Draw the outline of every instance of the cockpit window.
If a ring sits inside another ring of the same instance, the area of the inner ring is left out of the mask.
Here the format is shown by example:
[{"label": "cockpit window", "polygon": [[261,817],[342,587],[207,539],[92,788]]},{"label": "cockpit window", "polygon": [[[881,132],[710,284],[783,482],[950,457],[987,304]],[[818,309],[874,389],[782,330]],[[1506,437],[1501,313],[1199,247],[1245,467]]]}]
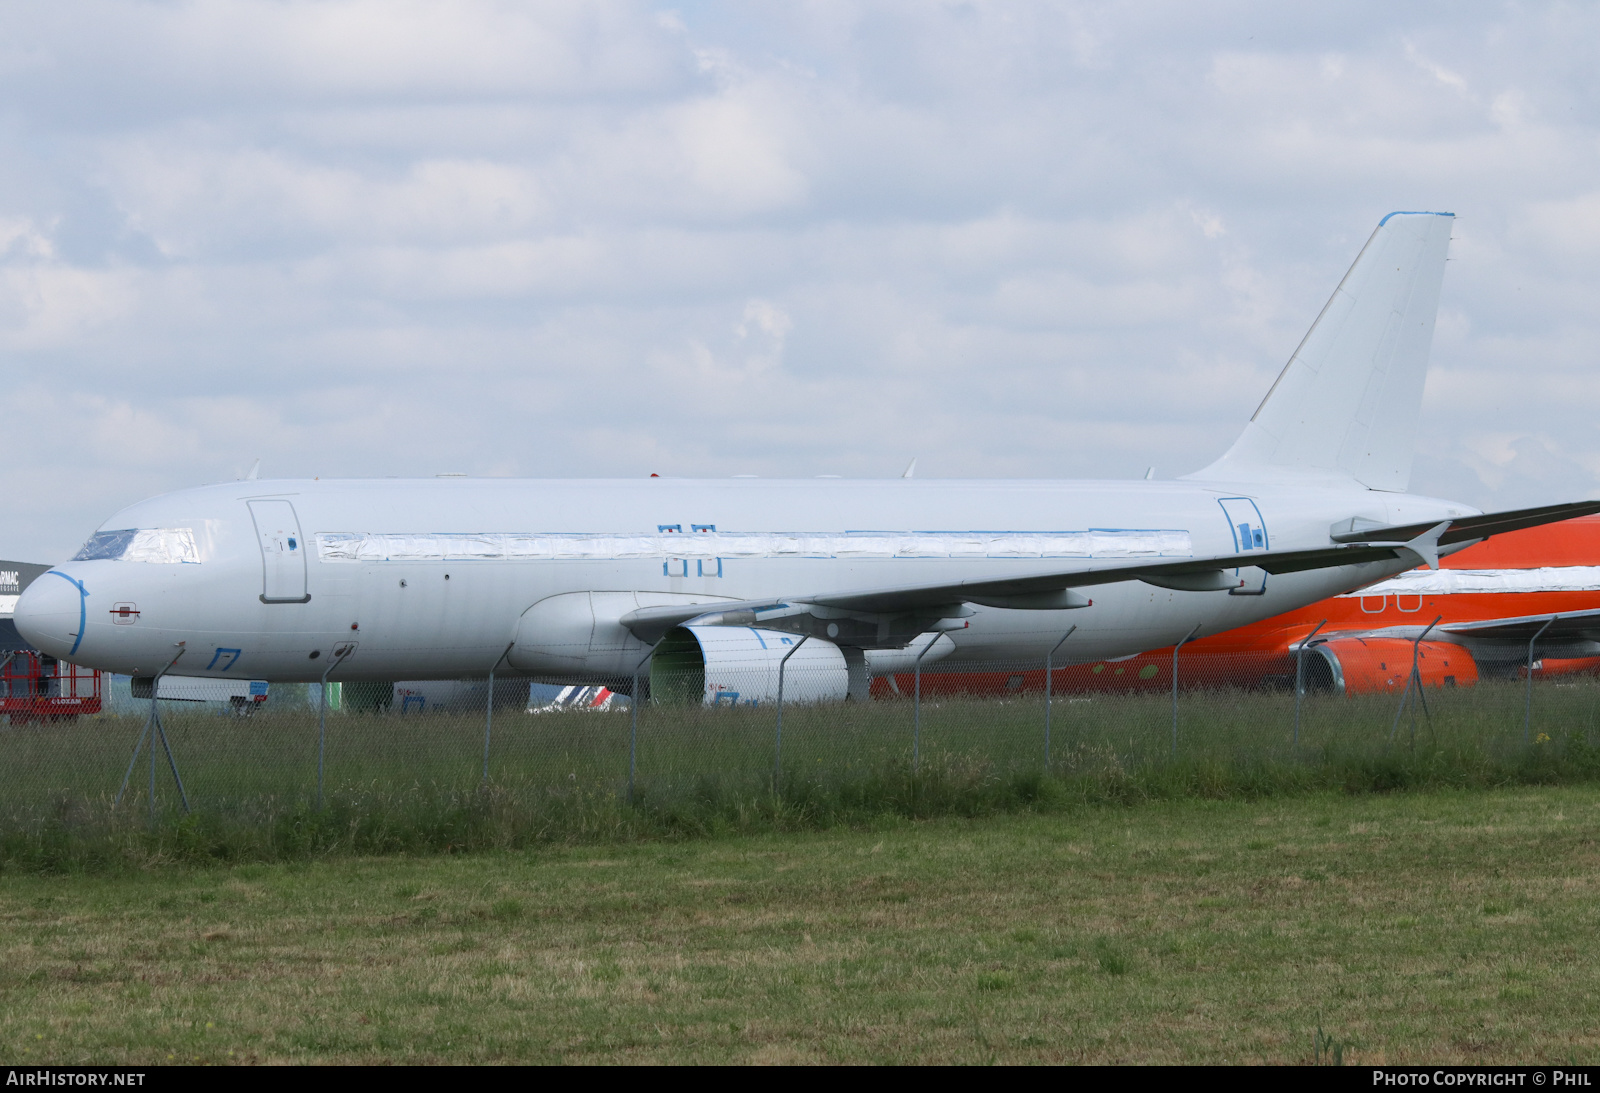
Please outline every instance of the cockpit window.
[{"label": "cockpit window", "polygon": [[78,561],[101,560],[118,560],[165,564],[196,564],[200,561],[192,529],[188,528],[169,528],[165,529],[124,529],[96,532],[72,560]]},{"label": "cockpit window", "polygon": [[123,530],[103,531],[93,534],[73,559],[74,561],[107,560],[121,558],[136,533],[136,528]]}]

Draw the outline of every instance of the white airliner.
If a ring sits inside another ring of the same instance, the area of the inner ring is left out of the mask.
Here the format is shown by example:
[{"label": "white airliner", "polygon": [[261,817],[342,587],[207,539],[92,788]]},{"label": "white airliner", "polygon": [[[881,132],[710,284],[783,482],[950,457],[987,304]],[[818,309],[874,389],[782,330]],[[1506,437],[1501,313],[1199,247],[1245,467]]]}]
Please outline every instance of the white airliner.
[{"label": "white airliner", "polygon": [[1496,533],[1600,510],[1597,502],[1487,515],[1463,504],[1405,493],[1452,218],[1448,213],[1393,213],[1383,219],[1230,451],[1182,481],[678,480],[430,480],[244,481],[185,490],[142,501],[112,516],[73,559],[35,580],[16,606],[17,629],[43,651],[68,661],[149,679],[160,673],[278,681],[458,678],[508,670],[552,682],[606,684],[625,691],[640,666],[656,690],[710,703],[770,701],[785,655],[790,698],[865,698],[871,676],[940,660],[942,672],[999,661],[1037,663],[1060,644],[1057,663],[1115,658],[1249,623],[1401,573]]}]

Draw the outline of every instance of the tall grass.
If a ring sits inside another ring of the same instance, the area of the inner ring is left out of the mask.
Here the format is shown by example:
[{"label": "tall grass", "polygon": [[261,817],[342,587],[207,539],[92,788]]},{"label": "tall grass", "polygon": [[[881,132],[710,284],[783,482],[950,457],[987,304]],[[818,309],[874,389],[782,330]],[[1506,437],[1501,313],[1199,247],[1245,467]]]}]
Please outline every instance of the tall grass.
[{"label": "tall grass", "polygon": [[781,775],[777,774],[772,710],[654,707],[641,709],[630,800],[628,770],[631,724],[629,713],[495,714],[488,781],[482,780],[483,712],[329,715],[323,808],[316,807],[317,718],[294,710],[244,719],[170,710],[164,719],[194,810],[185,815],[161,757],[152,799],[147,758],[141,757],[121,804],[112,803],[143,721],[130,716],[0,730],[0,870],[95,870],[170,861],[278,860],[365,853],[447,853],[552,843],[677,838],[731,831],[787,830],[1028,809],[1049,811],[1173,798],[1254,798],[1324,791],[1367,793],[1421,787],[1570,783],[1600,778],[1600,733],[1593,731],[1600,687],[1587,685],[1538,684],[1525,742],[1522,686],[1503,683],[1429,694],[1429,709],[1395,723],[1396,696],[1306,698],[1296,735],[1293,695],[1238,690],[1182,696],[1174,750],[1171,705],[1162,695],[1055,699],[1051,761],[1045,762],[1041,695],[988,700],[936,695],[922,702],[913,764],[913,709],[904,701],[786,708]]}]

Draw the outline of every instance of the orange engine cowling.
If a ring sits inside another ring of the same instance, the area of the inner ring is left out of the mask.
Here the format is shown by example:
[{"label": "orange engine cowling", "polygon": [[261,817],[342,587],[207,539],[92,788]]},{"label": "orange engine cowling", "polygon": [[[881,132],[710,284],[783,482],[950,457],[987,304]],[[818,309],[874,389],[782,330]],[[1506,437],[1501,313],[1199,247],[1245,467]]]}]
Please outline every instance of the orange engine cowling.
[{"label": "orange engine cowling", "polygon": [[[1305,660],[1305,685],[1310,689],[1331,690],[1349,695],[1403,690],[1412,670],[1413,643],[1402,639],[1339,638],[1312,646]],[[1478,669],[1470,653],[1459,644],[1423,641],[1418,647],[1416,665],[1423,686],[1434,687],[1471,686],[1478,681]]]}]

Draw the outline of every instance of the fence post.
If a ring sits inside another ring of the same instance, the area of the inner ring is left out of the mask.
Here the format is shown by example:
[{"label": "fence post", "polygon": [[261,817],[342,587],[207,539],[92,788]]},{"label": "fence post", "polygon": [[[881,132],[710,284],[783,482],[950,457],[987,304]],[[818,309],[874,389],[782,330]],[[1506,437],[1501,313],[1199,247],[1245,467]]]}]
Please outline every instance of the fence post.
[{"label": "fence post", "polygon": [[[113,803],[113,809],[117,806],[126,790],[141,749],[148,741],[150,749],[150,807],[152,822],[155,817],[154,805],[155,759],[154,751],[157,730],[160,726],[158,700],[160,679],[173,667],[186,651],[185,642],[178,642],[178,654],[152,679],[151,710],[146,723],[138,738],[126,772]],[[166,751],[186,813],[189,809],[186,793],[178,773],[170,746],[162,729],[160,733],[161,742]]]},{"label": "fence post", "polygon": [[1178,659],[1182,646],[1192,639],[1202,626],[1198,622],[1185,637],[1174,647],[1172,673],[1172,715],[1171,756],[1176,759],[1177,751],[1178,725]]},{"label": "fence post", "polygon": [[1303,692],[1303,665],[1304,653],[1317,633],[1325,626],[1328,620],[1324,619],[1299,644],[1296,655],[1295,702],[1294,723],[1292,741],[1293,746],[1297,749],[1301,715],[1301,703]]},{"label": "fence post", "polygon": [[[185,787],[175,761],[175,757],[166,735],[154,697],[158,690],[158,681],[152,687],[153,698],[152,705],[153,724],[152,729],[155,736],[159,738],[175,781],[185,813],[191,812]],[[154,772],[155,768],[154,739],[151,745],[151,796],[152,818],[154,817]],[[185,651],[180,648],[179,658]]]},{"label": "fence post", "polygon": [[1559,616],[1553,616],[1530,638],[1527,662],[1524,731],[1524,746],[1528,745],[1530,741],[1532,678],[1534,646],[1539,637],[1556,621]]},{"label": "fence post", "polygon": [[917,773],[919,762],[920,736],[920,687],[921,661],[943,634],[939,631],[916,657],[914,664],[915,675],[914,692],[914,721],[913,744],[913,774]]},{"label": "fence post", "polygon": [[644,664],[653,657],[654,644],[638,663],[633,671],[633,693],[630,699],[630,711],[631,715],[627,788],[626,801],[631,805],[634,799],[635,774],[636,770],[636,748],[638,713],[641,702],[640,671]]},{"label": "fence post", "polygon": [[779,791],[781,772],[782,722],[785,672],[787,660],[796,653],[810,636],[806,634],[780,660],[778,683],[775,746],[774,793]]},{"label": "fence post", "polygon": [[320,812],[323,806],[324,796],[325,717],[327,704],[327,695],[326,688],[328,677],[350,652],[347,645],[322,674],[320,687],[319,720],[319,736],[317,780],[316,810]]},{"label": "fence post", "polygon": [[[1391,743],[1397,731],[1399,720],[1404,711],[1414,685],[1420,700],[1426,711],[1425,697],[1422,692],[1419,668],[1419,657],[1420,643],[1434,627],[1442,620],[1442,616],[1438,616],[1420,633],[1413,643],[1413,662],[1411,672],[1391,730],[1390,739]],[[1413,704],[1410,732],[1410,743],[1414,751],[1415,735],[1415,704]],[[1431,732],[1431,711],[1429,715]]]},{"label": "fence post", "polygon": [[1047,771],[1051,760],[1051,719],[1053,656],[1078,627],[1074,624],[1047,654],[1045,687],[1046,695],[1045,712],[1044,755],[1045,764]]},{"label": "fence post", "polygon": [[515,644],[514,639],[505,649],[488,672],[488,691],[481,780],[481,785],[487,785],[488,771],[494,702],[494,693],[493,688],[495,671],[499,664],[504,661]]}]

